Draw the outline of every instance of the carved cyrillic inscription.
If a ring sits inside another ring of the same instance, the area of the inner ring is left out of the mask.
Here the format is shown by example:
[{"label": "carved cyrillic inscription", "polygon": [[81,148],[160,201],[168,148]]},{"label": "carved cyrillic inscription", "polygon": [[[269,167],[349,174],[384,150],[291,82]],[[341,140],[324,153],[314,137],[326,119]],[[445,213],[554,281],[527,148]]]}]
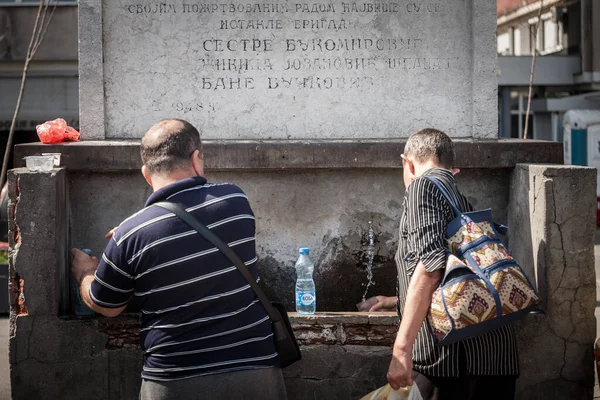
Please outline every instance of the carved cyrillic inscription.
[{"label": "carved cyrillic inscription", "polygon": [[[431,57],[418,53],[434,46],[416,35],[412,37],[361,37],[347,32],[361,24],[351,14],[397,14],[407,16],[414,14],[438,14],[444,11],[444,2],[382,2],[298,3],[203,3],[185,2],[181,3],[153,2],[141,4],[125,4],[125,12],[141,16],[171,14],[181,14],[183,22],[189,14],[220,16],[218,20],[211,18],[213,37],[196,38],[188,50],[193,59],[200,62],[200,72],[207,73],[211,76],[198,76],[201,90],[239,90],[305,88],[345,89],[377,85],[376,79],[370,76],[349,77],[342,75],[345,71],[393,70],[408,71],[414,70],[433,71],[458,67],[458,57]],[[280,76],[251,77],[227,76],[214,76],[214,72],[246,73],[252,71],[278,71]],[[272,37],[253,36],[252,32],[284,30],[284,27],[299,33],[306,32],[304,37],[291,37],[274,33]],[[342,74],[330,77],[306,76],[284,76],[291,71],[334,71]],[[322,31],[346,32],[339,37],[311,37],[307,34]],[[248,36],[236,36],[232,38],[222,38],[216,34],[222,31],[248,31]],[[307,14],[319,14],[316,18],[303,18]],[[280,56],[270,56],[273,52]]]},{"label": "carved cyrillic inscription", "polygon": [[[313,136],[323,129],[343,138],[347,131],[375,125],[390,135],[414,114],[415,110],[437,112],[447,110],[469,121],[467,98],[472,89],[469,79],[473,61],[470,11],[474,0],[367,1],[316,0],[308,2],[279,0],[262,2],[250,1],[187,0],[114,2],[103,0],[105,12],[104,33],[105,79],[107,73],[120,78],[106,82],[107,110],[119,113],[119,106],[135,107],[141,115],[165,118],[168,112],[217,124],[215,130],[229,137],[243,137],[229,132],[251,123],[255,125],[253,132],[276,129],[275,137]],[[154,83],[150,98],[128,101],[129,94],[149,82]],[[357,113],[349,110],[358,99],[367,102],[372,110],[360,108]],[[377,114],[385,109],[390,123],[379,126]],[[321,112],[305,115],[306,109],[319,105]],[[231,122],[243,117],[247,119],[231,127]],[[129,122],[122,118],[120,126],[129,127]],[[308,116],[308,121],[291,124]],[[348,119],[343,114],[355,115]]]}]

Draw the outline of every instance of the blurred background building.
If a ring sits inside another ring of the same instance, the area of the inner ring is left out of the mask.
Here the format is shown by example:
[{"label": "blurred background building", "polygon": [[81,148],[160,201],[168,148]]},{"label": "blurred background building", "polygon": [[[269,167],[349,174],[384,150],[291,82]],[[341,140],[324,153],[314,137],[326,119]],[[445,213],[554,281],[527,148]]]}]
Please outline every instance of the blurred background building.
[{"label": "blurred background building", "polygon": [[[34,126],[47,120],[63,117],[71,126],[78,127],[78,51],[77,24],[77,0],[60,0],[44,42],[40,47],[30,67],[21,109],[16,126],[15,143],[38,141]],[[23,64],[28,48],[40,0],[0,0],[0,152],[3,154],[21,83]]]},{"label": "blurred background building", "polygon": [[[563,120],[567,110],[600,109],[600,0],[497,0],[499,105],[499,137],[523,138],[532,53],[537,52],[529,138],[563,141]],[[16,143],[36,141],[35,126],[47,120],[63,116],[71,126],[78,128],[77,38],[77,0],[61,0],[45,40],[31,66],[22,107],[17,124]],[[0,151],[4,150],[21,80],[22,65],[30,39],[39,0],[0,0]],[[542,6],[540,31],[535,44],[532,37],[540,12]]]},{"label": "blurred background building", "polygon": [[[563,121],[565,113],[570,110],[585,110],[600,109],[600,0],[497,0],[497,26],[499,97],[499,134],[503,137],[522,138],[525,123],[532,54],[537,51],[531,110],[529,138],[563,141]],[[539,32],[534,42],[535,28],[541,15]]]}]

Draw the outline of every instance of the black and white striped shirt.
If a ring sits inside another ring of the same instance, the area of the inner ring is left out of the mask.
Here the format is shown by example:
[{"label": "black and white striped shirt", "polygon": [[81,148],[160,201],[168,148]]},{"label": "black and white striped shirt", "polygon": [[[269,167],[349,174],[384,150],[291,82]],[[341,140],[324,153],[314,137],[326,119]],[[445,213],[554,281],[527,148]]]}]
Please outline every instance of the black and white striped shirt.
[{"label": "black and white striped shirt", "polygon": [[229,259],[182,221],[166,210],[152,204],[165,200],[181,204],[232,248],[244,262],[254,277],[258,279],[257,260],[255,250],[255,220],[247,198],[241,189],[231,184],[207,184],[204,178],[198,177],[179,181],[153,193],[148,200],[145,208],[121,223],[103,254],[90,291],[94,302],[103,307],[115,308],[125,305],[133,297],[142,311],[141,344],[146,357],[141,377],[152,380],[172,380],[223,372],[277,365],[278,359],[269,318],[250,286]]},{"label": "black and white striped shirt", "polygon": [[[462,211],[472,211],[472,207],[466,198],[459,192],[452,173],[444,169],[436,168],[427,171],[411,183],[406,190],[400,224],[400,237],[396,260],[398,271],[398,283],[399,313],[401,317],[405,305],[409,282],[420,259],[428,272],[445,268],[446,260],[446,226],[454,217],[451,207],[438,188],[424,176],[434,176],[455,199],[456,203]],[[509,325],[482,336],[453,344],[442,346],[436,345],[426,319],[419,331],[413,350],[413,366],[415,370],[426,375],[440,377],[453,377],[471,375],[515,376],[519,374],[517,346],[513,331]]]}]

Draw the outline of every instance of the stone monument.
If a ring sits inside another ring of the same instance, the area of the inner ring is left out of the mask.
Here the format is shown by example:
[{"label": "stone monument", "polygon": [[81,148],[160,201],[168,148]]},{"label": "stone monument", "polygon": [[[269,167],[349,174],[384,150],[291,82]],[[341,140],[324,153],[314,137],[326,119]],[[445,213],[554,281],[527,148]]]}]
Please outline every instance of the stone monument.
[{"label": "stone monument", "polygon": [[[290,316],[303,350],[303,360],[284,371],[290,400],[313,398],[357,399],[384,383],[398,322],[397,315],[356,314],[356,305],[368,288],[368,295],[394,295],[397,275],[394,259],[404,190],[400,157],[404,137],[423,127],[438,127],[455,138],[457,183],[476,209],[493,208],[496,222],[511,222],[511,250],[524,265],[545,299],[542,309],[523,320],[518,330],[522,367],[517,399],[555,398],[589,399],[593,388],[592,345],[595,337],[593,241],[596,173],[591,169],[543,164],[562,164],[562,146],[554,142],[497,140],[496,0],[289,1],[215,0],[79,0],[80,129],[84,142],[55,145],[32,144],[15,147],[15,159],[19,167],[23,156],[49,152],[62,152],[62,168],[45,173],[16,169],[9,174],[9,222],[11,293],[10,363],[14,399],[98,398],[116,400],[138,399],[142,353],[139,347],[139,314],[128,313],[116,318],[75,318],[69,307],[69,247],[88,248],[99,256],[107,243],[103,234],[142,207],[151,190],[140,175],[139,139],[159,118],[186,118],[203,131],[207,179],[238,184],[247,194],[257,220],[256,245],[262,284],[269,296],[293,310],[294,265],[299,247],[310,247],[316,266],[317,316]],[[374,286],[366,287],[368,253],[372,256]]]},{"label": "stone monument", "polygon": [[405,137],[424,126],[434,126],[457,138],[497,138],[497,75],[495,41],[495,0],[361,1],[313,1],[308,3],[277,0],[266,2],[215,0],[204,2],[186,0],[117,2],[104,0],[80,2],[80,121],[84,139],[140,138],[154,121],[168,117],[177,117],[193,121],[204,130],[206,139],[387,139]]}]

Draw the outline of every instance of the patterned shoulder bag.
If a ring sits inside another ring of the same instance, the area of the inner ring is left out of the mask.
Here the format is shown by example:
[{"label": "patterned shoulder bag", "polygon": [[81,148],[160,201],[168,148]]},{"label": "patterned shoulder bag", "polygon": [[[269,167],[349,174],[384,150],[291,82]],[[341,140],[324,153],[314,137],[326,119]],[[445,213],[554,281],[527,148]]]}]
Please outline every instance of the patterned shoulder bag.
[{"label": "patterned shoulder bag", "polygon": [[440,286],[433,294],[431,306],[427,318],[434,337],[440,346],[483,335],[507,324],[525,315],[535,307],[540,301],[535,289],[520,266],[508,252],[501,239],[499,233],[504,233],[507,228],[493,223],[490,209],[465,213],[461,212],[446,189],[434,178],[427,177],[441,192],[450,204],[455,218],[448,224],[447,231],[448,258],[444,276]]}]

